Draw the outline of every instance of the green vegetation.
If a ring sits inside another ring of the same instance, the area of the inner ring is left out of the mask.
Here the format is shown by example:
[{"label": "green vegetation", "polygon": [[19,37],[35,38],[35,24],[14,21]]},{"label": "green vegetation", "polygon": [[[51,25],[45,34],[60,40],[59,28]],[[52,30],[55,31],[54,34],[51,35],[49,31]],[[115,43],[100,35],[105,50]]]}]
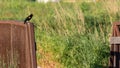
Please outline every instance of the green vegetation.
[{"label": "green vegetation", "polygon": [[39,65],[44,68],[93,68],[107,68],[108,64],[109,54],[109,38],[111,34],[111,28],[112,22],[117,21],[119,20],[120,16],[119,11],[120,11],[119,7],[120,3],[116,0],[112,1],[103,1],[101,0],[97,2],[83,2],[85,1],[70,3],[66,2],[54,3],[46,3],[48,4],[39,3],[32,1],[17,0],[19,1],[12,0],[10,1],[5,0],[4,1],[0,1],[0,20],[18,20],[23,21],[27,15],[28,16],[31,13],[35,14],[34,15],[33,19],[31,20],[35,25],[35,36],[37,44],[37,59],[38,65]]}]

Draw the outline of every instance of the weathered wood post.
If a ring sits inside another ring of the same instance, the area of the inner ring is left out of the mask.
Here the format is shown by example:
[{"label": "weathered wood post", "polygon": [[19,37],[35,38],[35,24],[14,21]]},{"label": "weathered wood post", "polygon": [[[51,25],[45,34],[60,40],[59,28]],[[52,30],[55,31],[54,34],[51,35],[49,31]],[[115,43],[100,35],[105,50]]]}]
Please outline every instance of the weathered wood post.
[{"label": "weathered wood post", "polygon": [[34,28],[33,24],[28,22],[29,23],[24,24],[24,22],[12,21],[0,21],[0,67],[3,68],[37,68],[36,58],[35,49],[35,45],[34,32]]},{"label": "weathered wood post", "polygon": [[110,43],[111,44],[110,51],[110,57],[109,64],[109,68],[120,68],[120,22],[115,22],[117,23],[113,23],[112,38],[111,36]]}]

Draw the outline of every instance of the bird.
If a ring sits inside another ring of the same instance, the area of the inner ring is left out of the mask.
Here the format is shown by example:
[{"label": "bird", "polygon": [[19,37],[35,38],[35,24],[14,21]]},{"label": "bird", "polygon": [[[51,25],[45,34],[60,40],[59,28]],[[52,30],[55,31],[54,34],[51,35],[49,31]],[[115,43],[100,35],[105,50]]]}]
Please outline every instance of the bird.
[{"label": "bird", "polygon": [[29,16],[25,18],[24,23],[25,24],[30,20],[32,19],[33,15],[34,14],[30,14]]}]

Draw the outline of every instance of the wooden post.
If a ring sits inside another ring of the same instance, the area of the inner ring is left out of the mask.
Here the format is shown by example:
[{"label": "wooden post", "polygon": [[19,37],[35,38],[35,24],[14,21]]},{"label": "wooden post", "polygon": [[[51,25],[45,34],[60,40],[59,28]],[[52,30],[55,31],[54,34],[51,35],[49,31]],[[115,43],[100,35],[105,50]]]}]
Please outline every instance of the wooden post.
[{"label": "wooden post", "polygon": [[24,24],[24,22],[12,21],[0,21],[0,64],[1,68],[9,68],[7,67],[14,68],[37,68],[36,58],[35,47],[34,31],[34,27],[32,23],[30,23]]},{"label": "wooden post", "polygon": [[109,68],[120,68],[120,23],[118,22],[114,23],[113,24],[112,37],[111,36],[110,45],[111,43],[110,51],[110,55],[109,64]]}]

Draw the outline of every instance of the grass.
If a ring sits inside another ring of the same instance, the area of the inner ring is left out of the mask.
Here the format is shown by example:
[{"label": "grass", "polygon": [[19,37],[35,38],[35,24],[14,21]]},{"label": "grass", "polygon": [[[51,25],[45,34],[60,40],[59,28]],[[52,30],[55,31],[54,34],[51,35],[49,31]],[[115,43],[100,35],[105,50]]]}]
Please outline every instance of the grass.
[{"label": "grass", "polygon": [[[37,44],[37,63],[43,68],[106,68],[108,67],[109,49],[109,38],[111,34],[111,27],[113,22],[115,21],[119,21],[120,16],[119,12],[119,8],[120,2],[116,0],[113,1],[115,2],[109,1],[101,1],[103,0],[96,2],[88,2],[80,1],[72,3],[65,2],[55,3],[46,3],[48,4],[33,2],[35,1],[24,1],[20,0],[16,1],[14,0],[10,1],[4,0],[5,1],[0,2],[1,6],[0,7],[0,20],[16,20],[23,21],[27,15],[28,16],[31,13],[35,14],[34,15],[33,19],[31,20],[35,25],[35,36]],[[108,5],[112,5],[111,7]]]}]

